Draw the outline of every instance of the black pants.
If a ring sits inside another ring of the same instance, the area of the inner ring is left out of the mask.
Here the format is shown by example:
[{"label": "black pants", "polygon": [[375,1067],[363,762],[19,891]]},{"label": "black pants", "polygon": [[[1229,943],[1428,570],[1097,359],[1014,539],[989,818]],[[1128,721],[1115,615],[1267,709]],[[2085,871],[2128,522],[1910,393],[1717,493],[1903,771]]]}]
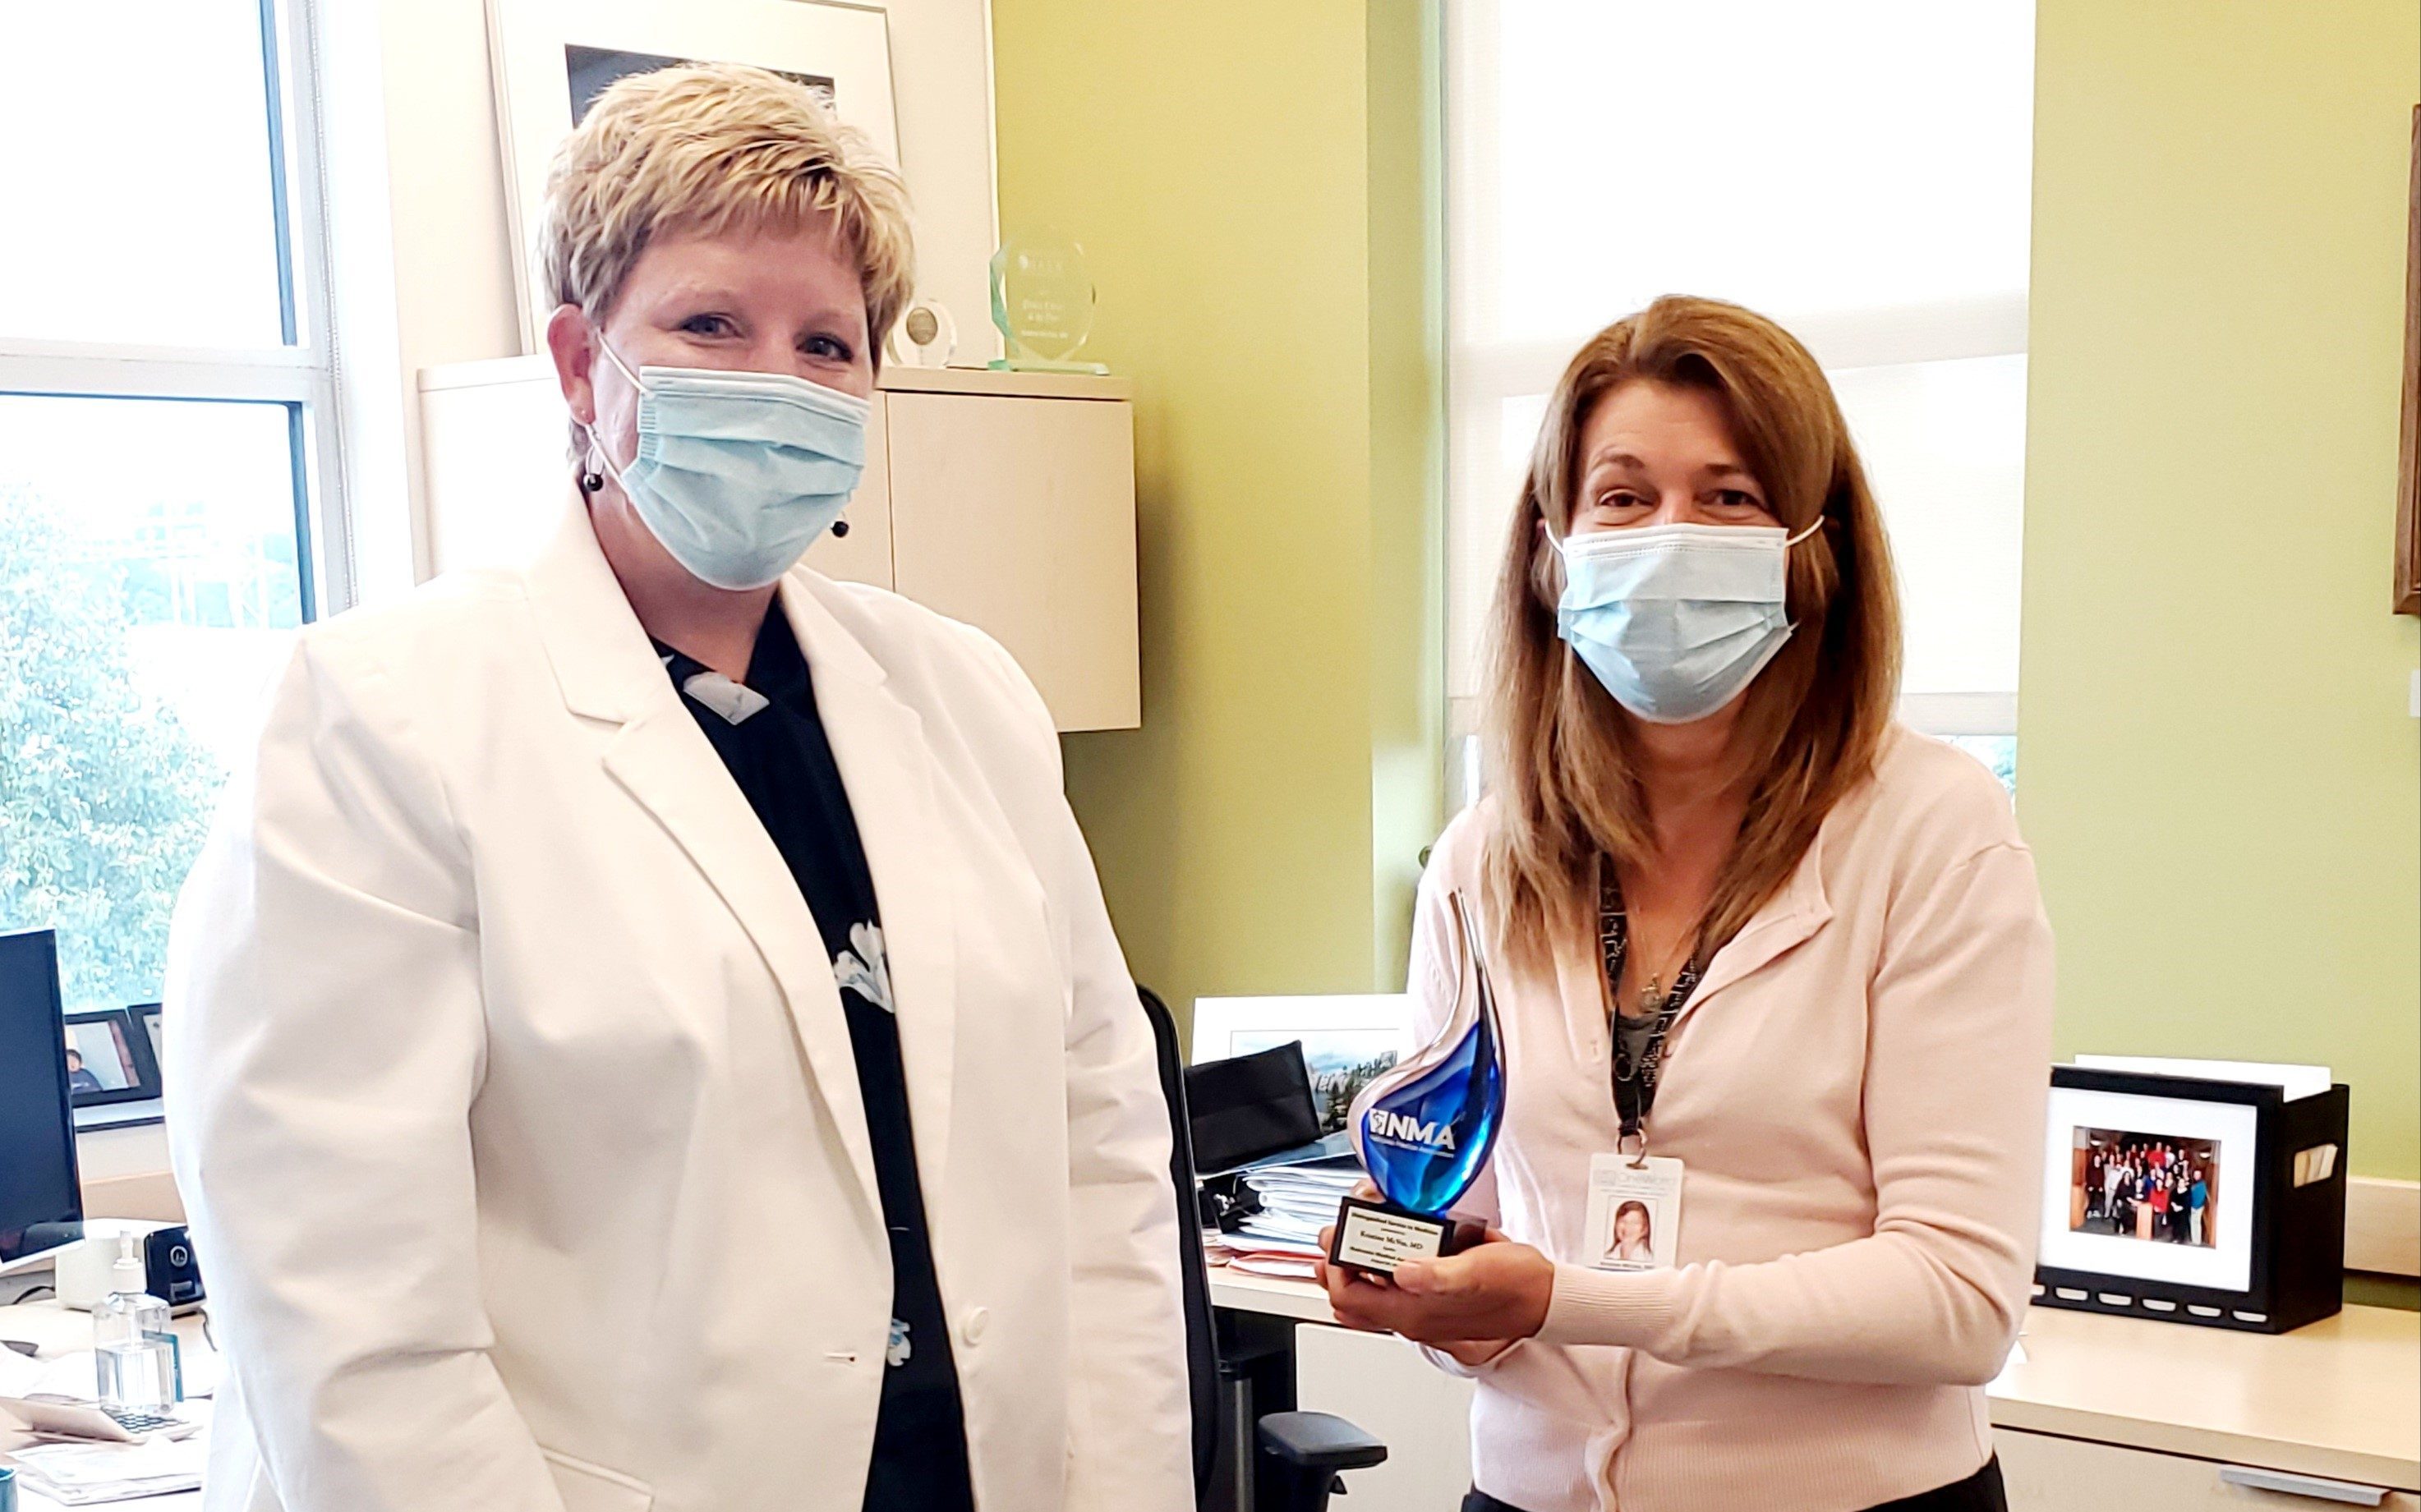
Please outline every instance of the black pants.
[{"label": "black pants", "polygon": [[[1973,1475],[1954,1484],[1876,1506],[1869,1512],[2008,1512],[2002,1477],[1995,1457]],[[1460,1512],[1521,1512],[1517,1508],[1475,1489],[1466,1493]]]}]

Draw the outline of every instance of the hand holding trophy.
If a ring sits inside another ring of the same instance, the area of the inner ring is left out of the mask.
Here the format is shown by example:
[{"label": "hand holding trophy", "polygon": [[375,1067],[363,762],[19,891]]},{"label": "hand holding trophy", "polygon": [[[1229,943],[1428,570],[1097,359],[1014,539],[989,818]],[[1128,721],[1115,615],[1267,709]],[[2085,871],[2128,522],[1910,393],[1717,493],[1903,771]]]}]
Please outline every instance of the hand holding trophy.
[{"label": "hand holding trophy", "polygon": [[1336,1265],[1388,1275],[1403,1261],[1452,1254],[1478,1238],[1481,1225],[1459,1223],[1448,1215],[1483,1170],[1504,1119],[1507,1085],[1501,1028],[1479,932],[1459,892],[1448,896],[1460,946],[1454,1008],[1439,1037],[1428,1048],[1374,1079],[1352,1102],[1348,1126],[1358,1155],[1383,1201],[1343,1198],[1328,1258]]}]

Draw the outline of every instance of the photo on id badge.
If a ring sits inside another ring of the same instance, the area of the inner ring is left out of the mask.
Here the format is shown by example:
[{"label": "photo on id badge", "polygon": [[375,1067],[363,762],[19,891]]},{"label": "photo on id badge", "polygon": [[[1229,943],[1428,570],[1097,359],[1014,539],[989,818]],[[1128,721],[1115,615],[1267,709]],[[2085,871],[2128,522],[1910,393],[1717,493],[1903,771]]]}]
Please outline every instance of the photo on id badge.
[{"label": "photo on id badge", "polygon": [[1650,1157],[1641,1165],[1629,1156],[1608,1153],[1592,1158],[1585,1232],[1585,1262],[1600,1270],[1636,1271],[1675,1266],[1678,1253],[1681,1209],[1682,1162],[1676,1159]]}]

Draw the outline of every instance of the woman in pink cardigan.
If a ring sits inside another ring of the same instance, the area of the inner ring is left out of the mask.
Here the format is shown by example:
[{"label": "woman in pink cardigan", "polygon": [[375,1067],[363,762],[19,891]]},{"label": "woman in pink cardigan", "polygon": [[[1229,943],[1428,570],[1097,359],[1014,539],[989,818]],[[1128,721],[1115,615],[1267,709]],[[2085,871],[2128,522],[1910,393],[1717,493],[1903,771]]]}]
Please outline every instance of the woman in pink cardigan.
[{"label": "woman in pink cardigan", "polygon": [[[1900,628],[1883,526],[1836,404],[1813,357],[1771,321],[1716,302],[1666,298],[1593,338],[1559,381],[1537,445],[1497,586],[1489,799],[1447,828],[1422,883],[1411,984],[1425,1036],[1441,1028],[1460,970],[1447,899],[1459,893],[1487,920],[1509,1076],[1508,1114],[1487,1175],[1464,1208],[1492,1224],[1491,1243],[1382,1279],[1333,1269],[1323,1278],[1341,1320],[1420,1341],[1445,1367],[1475,1378],[1472,1512],[1963,1512],[2006,1506],[1980,1387],[2001,1368],[2027,1302],[2040,1199],[2053,953],[2031,860],[1999,784],[1964,754],[1894,725]],[[1610,1268],[1613,1216],[1632,1199],[1656,1208],[1655,1268]]]}]

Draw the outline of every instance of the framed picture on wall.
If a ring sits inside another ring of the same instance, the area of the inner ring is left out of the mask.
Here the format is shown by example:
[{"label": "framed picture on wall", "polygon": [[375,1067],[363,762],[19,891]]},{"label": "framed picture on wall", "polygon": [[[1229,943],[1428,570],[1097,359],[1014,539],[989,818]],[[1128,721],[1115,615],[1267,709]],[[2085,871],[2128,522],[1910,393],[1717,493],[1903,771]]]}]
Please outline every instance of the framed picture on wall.
[{"label": "framed picture on wall", "polygon": [[64,1015],[65,1052],[72,1103],[78,1108],[157,1099],[161,1094],[160,1077],[149,1037],[128,1009],[110,1009]]},{"label": "framed picture on wall", "polygon": [[887,13],[880,7],[822,0],[489,0],[490,39],[516,290],[527,351],[541,352],[543,325],[554,305],[538,288],[537,259],[546,175],[554,151],[600,92],[621,77],[687,62],[737,62],[761,67],[808,86],[896,164],[899,155],[890,69]]},{"label": "framed picture on wall", "polygon": [[2399,444],[2395,607],[2398,614],[2421,616],[2421,104],[2413,111],[2408,215],[2407,278]]}]

